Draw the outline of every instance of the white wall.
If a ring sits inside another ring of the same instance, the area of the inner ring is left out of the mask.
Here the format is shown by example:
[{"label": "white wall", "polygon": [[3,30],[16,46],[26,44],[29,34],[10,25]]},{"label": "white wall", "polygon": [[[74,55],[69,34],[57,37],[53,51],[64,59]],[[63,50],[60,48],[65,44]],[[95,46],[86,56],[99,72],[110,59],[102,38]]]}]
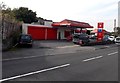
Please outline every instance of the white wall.
[{"label": "white wall", "polygon": [[59,39],[59,36],[58,38],[59,35],[59,31],[60,33],[61,38],[60,39],[65,39],[64,34],[64,29],[58,29],[57,34],[57,39]]},{"label": "white wall", "polygon": [[59,31],[61,34],[61,39],[66,39],[65,36],[65,32],[64,34],[65,30],[68,30],[65,28],[59,28],[57,32],[57,38],[58,40]]},{"label": "white wall", "polygon": [[22,24],[22,34],[27,34],[28,32],[28,24]]},{"label": "white wall", "polygon": [[48,26],[52,26],[50,25],[54,22],[45,21],[44,23],[46,23],[43,25]]}]

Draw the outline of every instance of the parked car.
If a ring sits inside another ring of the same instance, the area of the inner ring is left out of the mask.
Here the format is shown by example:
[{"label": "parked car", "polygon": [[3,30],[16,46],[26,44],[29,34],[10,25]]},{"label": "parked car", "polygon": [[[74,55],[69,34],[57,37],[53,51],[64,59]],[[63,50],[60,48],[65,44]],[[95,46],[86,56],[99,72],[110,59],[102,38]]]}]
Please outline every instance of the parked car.
[{"label": "parked car", "polygon": [[97,44],[97,36],[91,36],[93,37],[89,37],[89,44]]},{"label": "parked car", "polygon": [[73,43],[81,45],[84,45],[89,43],[89,35],[88,35],[84,33],[82,34],[74,34],[73,37]]},{"label": "parked car", "polygon": [[86,34],[82,34],[78,35],[74,35],[73,38],[73,43],[81,45],[90,45],[103,44],[110,44],[114,42],[110,40],[108,35],[105,35],[102,40],[103,41],[98,42],[97,40],[97,36],[93,35],[95,36],[90,36]]},{"label": "parked car", "polygon": [[33,41],[31,35],[27,34],[21,34],[19,37],[18,43],[20,46],[24,46],[29,45],[31,47],[32,47]]},{"label": "parked car", "polygon": [[115,43],[120,45],[120,36],[119,36],[115,38]]},{"label": "parked car", "polygon": [[[109,35],[104,35],[102,42],[104,44],[109,44],[114,42],[115,41],[111,40]],[[112,37],[111,36],[111,38],[112,38]]]},{"label": "parked car", "polygon": [[97,43],[97,37],[95,36],[88,36],[90,35],[83,33],[85,34],[74,35],[73,38],[73,43],[81,45],[81,46],[86,45],[92,45]]},{"label": "parked car", "polygon": [[115,38],[114,36],[109,36],[108,39],[113,42],[114,42]]}]

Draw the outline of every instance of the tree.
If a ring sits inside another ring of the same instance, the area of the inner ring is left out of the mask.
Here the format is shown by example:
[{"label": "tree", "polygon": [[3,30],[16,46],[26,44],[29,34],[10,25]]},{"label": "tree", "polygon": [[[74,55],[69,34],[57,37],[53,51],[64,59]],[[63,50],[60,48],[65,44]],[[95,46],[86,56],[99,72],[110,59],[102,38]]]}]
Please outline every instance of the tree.
[{"label": "tree", "polygon": [[4,20],[11,22],[14,22],[18,20],[15,18],[15,16],[14,12],[10,9],[12,8],[7,8],[4,10],[2,10],[2,13],[4,17]]},{"label": "tree", "polygon": [[24,23],[28,23],[37,22],[37,19],[36,14],[37,16],[36,12],[32,12],[34,11],[27,9],[29,8],[21,7],[19,9],[15,9],[17,8],[13,9],[13,11],[15,14],[16,19],[20,20],[18,21],[23,21]]},{"label": "tree", "polygon": [[120,27],[117,27],[118,33],[119,37],[120,35]]}]

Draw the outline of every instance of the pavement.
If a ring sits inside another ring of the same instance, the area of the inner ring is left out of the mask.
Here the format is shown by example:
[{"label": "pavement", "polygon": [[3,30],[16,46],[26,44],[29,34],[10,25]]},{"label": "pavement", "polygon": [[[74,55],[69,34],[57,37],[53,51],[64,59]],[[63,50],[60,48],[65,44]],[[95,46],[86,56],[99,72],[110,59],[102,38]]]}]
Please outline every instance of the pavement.
[{"label": "pavement", "polygon": [[118,81],[118,46],[114,44],[106,45],[86,46],[80,47],[82,46],[76,45],[72,44],[74,43],[64,41],[60,42],[61,41],[35,41],[34,44],[33,48],[20,48],[16,49],[6,52],[3,53],[3,57],[2,61],[3,65],[3,71],[2,76],[3,74],[3,79],[1,80],[0,81],[5,81],[9,80],[14,81]]},{"label": "pavement", "polygon": [[3,52],[3,54],[2,59],[4,60],[5,58],[5,60],[13,58],[13,59],[17,59],[18,57],[18,59],[22,57],[26,58],[29,57],[33,57],[34,55],[37,56],[49,56],[59,54],[70,53],[74,53],[78,51],[85,51],[92,50],[90,51],[95,50],[103,49],[116,46],[117,45],[112,44],[108,45],[104,45],[88,46],[82,46],[71,43],[73,42],[68,42],[64,40],[52,40],[44,41],[46,40],[42,40],[40,41],[34,41],[33,46],[32,48],[26,47],[20,47],[22,48],[18,47],[15,47],[13,48],[9,51],[7,51]]},{"label": "pavement", "polygon": [[24,58],[29,57],[31,57],[35,55],[36,56],[49,56],[58,54],[71,53],[75,53],[77,51],[87,50],[85,51],[90,50],[94,50],[94,47],[81,47],[80,45],[76,45],[71,42],[63,41],[64,40],[60,41],[50,40],[52,41],[34,41],[33,46],[32,48],[26,47],[21,47],[23,48],[16,47],[10,50],[11,51],[3,52],[2,60],[3,59],[8,59],[15,58],[26,57]]}]

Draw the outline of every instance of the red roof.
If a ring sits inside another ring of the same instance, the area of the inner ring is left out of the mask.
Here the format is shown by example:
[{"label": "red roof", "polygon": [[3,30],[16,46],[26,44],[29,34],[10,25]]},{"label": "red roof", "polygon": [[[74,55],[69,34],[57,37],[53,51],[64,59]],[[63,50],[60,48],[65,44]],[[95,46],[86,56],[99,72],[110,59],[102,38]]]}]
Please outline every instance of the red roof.
[{"label": "red roof", "polygon": [[88,24],[89,23],[75,21],[71,20],[68,20],[66,19],[60,22],[56,22],[51,25],[54,27],[60,27],[64,26],[69,27],[76,27],[79,28],[77,27],[84,28],[92,28],[94,27]]}]

